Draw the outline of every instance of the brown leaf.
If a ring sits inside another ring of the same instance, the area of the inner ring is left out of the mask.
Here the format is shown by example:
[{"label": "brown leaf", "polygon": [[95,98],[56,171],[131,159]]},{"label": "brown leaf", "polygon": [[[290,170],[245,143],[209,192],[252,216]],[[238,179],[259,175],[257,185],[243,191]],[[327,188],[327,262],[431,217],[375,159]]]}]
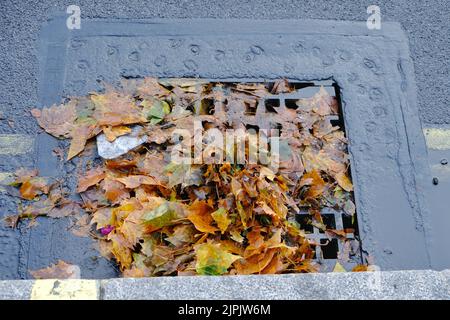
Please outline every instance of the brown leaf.
[{"label": "brown leaf", "polygon": [[31,112],[36,119],[40,127],[50,134],[56,137],[63,138],[70,138],[76,117],[76,113],[75,109],[76,101],[70,101],[69,103],[60,105],[54,105],[48,108],[44,108],[41,110],[37,109],[33,109]]},{"label": "brown leaf", "polygon": [[335,175],[335,178],[339,185],[341,187],[348,192],[353,191],[353,186],[349,178],[345,172],[340,172]]},{"label": "brown leaf", "polygon": [[89,187],[96,185],[105,178],[106,175],[103,168],[99,167],[96,167],[86,172],[85,176],[80,176],[78,180],[78,184],[77,191],[79,193],[86,191]]},{"label": "brown leaf", "polygon": [[213,211],[211,207],[204,201],[195,201],[189,208],[189,212],[187,217],[194,225],[196,229],[202,232],[207,233],[214,233],[219,230],[215,227],[211,226],[214,220],[211,214]]},{"label": "brown leaf", "polygon": [[312,170],[312,171],[307,173],[303,175],[300,181],[300,186],[309,186],[309,188],[306,194],[306,198],[315,198],[322,194],[326,185],[324,180],[322,179],[320,175],[316,170]]},{"label": "brown leaf", "polygon": [[81,276],[81,272],[79,266],[75,265],[69,264],[61,260],[58,260],[57,264],[53,264],[49,267],[33,271],[30,271],[31,275],[36,279],[79,279]]},{"label": "brown leaf", "polygon": [[141,185],[159,185],[159,182],[154,178],[149,176],[139,175],[131,175],[129,176],[120,178],[116,178],[116,180],[125,185],[126,189],[127,188],[133,189],[138,187]]}]

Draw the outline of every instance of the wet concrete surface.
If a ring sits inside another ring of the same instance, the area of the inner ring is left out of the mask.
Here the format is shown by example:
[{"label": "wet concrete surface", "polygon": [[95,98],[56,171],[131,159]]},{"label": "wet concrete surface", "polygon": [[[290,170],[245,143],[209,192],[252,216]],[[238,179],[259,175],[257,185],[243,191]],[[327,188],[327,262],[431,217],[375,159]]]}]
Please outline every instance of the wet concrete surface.
[{"label": "wet concrete surface", "polygon": [[[0,134],[13,134],[22,135],[23,139],[31,139],[40,147],[31,152],[15,154],[0,154],[0,172],[10,172],[19,167],[39,167],[42,174],[71,176],[67,183],[73,185],[75,163],[61,165],[49,152],[56,146],[64,146],[64,142],[58,142],[41,133],[34,120],[30,118],[29,111],[33,106],[40,106],[57,101],[57,94],[48,93],[39,98],[39,64],[42,57],[39,33],[41,27],[51,15],[65,10],[67,4],[62,1],[26,1],[20,2],[2,1],[0,13],[1,42],[0,47],[0,67],[2,74],[0,81]],[[449,1],[399,1],[394,4],[390,1],[381,1],[382,21],[399,21],[406,32],[415,69],[420,117],[424,124],[450,123],[450,109],[446,104],[450,99],[449,84],[450,48],[448,34],[450,14]],[[150,5],[137,1],[109,1],[104,4],[93,4],[89,1],[78,1],[83,18],[193,18],[210,17],[214,18],[309,19],[328,19],[365,20],[368,16],[365,10],[371,1],[356,3],[347,0],[340,3],[325,1],[260,1],[250,4],[239,1],[207,1],[156,1]],[[0,279],[29,278],[28,270],[47,266],[57,258],[83,265],[83,278],[108,278],[118,274],[115,266],[98,256],[90,239],[76,237],[66,231],[69,221],[40,218],[37,227],[30,229],[24,223],[15,231],[0,226]],[[97,79],[90,79],[85,83],[69,75],[68,79],[74,81],[63,94],[82,94],[88,89],[97,89]],[[0,193],[0,215],[13,214],[16,209],[16,200],[4,193]],[[194,64],[189,63],[179,66],[186,76],[195,75],[197,71],[189,73],[185,70]],[[133,75],[133,68],[127,68],[125,75]],[[384,248],[384,252],[392,252],[392,248]]]}]

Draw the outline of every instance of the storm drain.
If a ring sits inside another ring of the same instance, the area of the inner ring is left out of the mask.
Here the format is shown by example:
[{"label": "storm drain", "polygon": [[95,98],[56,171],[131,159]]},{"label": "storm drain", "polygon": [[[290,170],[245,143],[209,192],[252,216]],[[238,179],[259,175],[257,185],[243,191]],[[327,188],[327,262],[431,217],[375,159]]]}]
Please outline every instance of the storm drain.
[{"label": "storm drain", "polygon": [[[353,265],[361,262],[360,242],[382,270],[423,269],[448,266],[444,238],[429,245],[425,232],[431,221],[439,226],[442,214],[427,212],[423,192],[430,184],[425,146],[420,128],[416,98],[413,63],[409,56],[408,41],[401,27],[397,23],[384,22],[382,30],[368,30],[365,23],[338,21],[288,20],[276,21],[164,20],[84,20],[81,30],[69,30],[65,27],[67,16],[50,19],[41,35],[41,53],[40,98],[42,106],[59,103],[63,97],[83,95],[99,89],[101,80],[113,84],[122,76],[131,77],[185,78],[230,79],[234,82],[260,82],[269,79],[294,79],[298,81],[296,96],[279,95],[263,101],[260,105],[270,113],[281,108],[289,108],[299,96],[311,96],[321,84],[342,102],[345,114],[341,110],[329,119],[343,130],[348,138],[352,161],[350,169],[355,187],[355,201],[358,211],[358,219],[328,207],[322,210],[323,223],[328,227],[346,231],[337,239],[328,237],[327,233],[311,224],[308,212],[298,214],[297,219],[309,238],[317,244],[315,248],[316,259],[330,270],[342,252],[351,252],[348,263]],[[93,259],[97,252],[80,250],[86,243],[75,237],[69,239],[63,223],[43,220],[38,227],[22,231],[26,234],[20,238],[21,252],[18,277],[29,278],[28,269],[42,268],[60,259],[81,265],[83,278],[114,278],[118,273],[114,266],[101,259]],[[43,134],[38,138],[37,165],[42,175],[59,177],[62,169],[56,157],[47,156],[59,143]],[[335,82],[315,83],[311,79],[331,79]],[[18,268],[12,261],[10,265],[1,266],[3,270]],[[249,105],[245,116],[251,116],[256,110]],[[56,235],[64,241],[51,241],[49,235]],[[211,105],[211,101],[204,101],[205,106]]]},{"label": "storm drain", "polygon": [[[221,91],[212,95],[217,98],[198,98],[192,105],[192,113],[199,115],[228,114],[231,118],[237,115],[239,120],[246,124],[246,130],[276,129],[283,133],[283,122],[278,116],[290,109],[296,111],[299,107],[297,102],[302,99],[310,99],[321,90],[325,90],[327,94],[335,99],[337,108],[323,119],[345,134],[344,118],[341,101],[339,86],[332,81],[313,81],[305,82],[288,80],[291,92],[273,93],[276,82],[267,81],[263,82],[253,81],[238,82],[234,79],[226,80],[197,79],[193,82],[197,87],[196,91],[201,92],[201,85],[211,86],[214,91]],[[314,252],[314,259],[320,266],[320,271],[325,272],[333,271],[337,262],[347,270],[351,270],[355,267],[364,263],[356,213],[352,215],[332,207],[325,207],[320,213],[325,229],[318,226],[311,214],[306,210],[302,210],[295,216],[297,221],[311,243],[311,248]],[[239,87],[245,92],[246,88],[251,88],[255,85],[261,85],[270,93],[244,101],[245,110],[229,110],[225,99],[232,93],[230,88]],[[146,140],[141,137],[131,141],[125,136],[117,138],[116,142],[107,142],[102,134],[97,144],[100,155],[114,155],[116,148],[123,153]],[[161,83],[166,83],[170,90],[171,79],[161,79]],[[130,148],[122,149],[124,144],[128,144]],[[351,166],[348,170],[350,177],[352,170]],[[177,81],[183,84],[183,79]],[[354,196],[352,192],[352,200],[354,203]],[[189,84],[189,79],[184,82]],[[218,95],[223,99],[217,99]]]}]

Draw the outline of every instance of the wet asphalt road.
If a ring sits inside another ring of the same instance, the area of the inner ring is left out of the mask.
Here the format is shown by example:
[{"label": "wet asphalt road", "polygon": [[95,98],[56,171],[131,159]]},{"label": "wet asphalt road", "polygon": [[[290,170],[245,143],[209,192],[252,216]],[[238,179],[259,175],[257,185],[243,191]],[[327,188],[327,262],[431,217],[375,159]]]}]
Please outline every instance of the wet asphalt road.
[{"label": "wet asphalt road", "polygon": [[[196,0],[182,1],[94,1],[16,1],[0,0],[0,182],[9,180],[8,173],[19,167],[32,167],[36,162],[34,150],[36,143],[37,125],[29,115],[29,110],[37,104],[38,70],[37,43],[40,27],[45,20],[56,12],[64,12],[68,4],[80,5],[82,18],[112,17],[117,18],[244,18],[273,19],[294,18],[298,19],[367,20],[366,7],[372,3],[381,6],[382,21],[400,21],[409,38],[411,55],[414,61],[421,121],[424,125],[441,124],[450,124],[450,76],[450,0],[428,1],[314,1],[261,0],[257,1],[200,1]],[[38,266],[41,261],[50,261],[54,255],[67,260],[81,259],[88,269],[86,276],[91,277],[111,277],[118,273],[114,267],[106,261],[96,258],[89,239],[81,239],[66,233],[64,221],[42,221],[42,232],[36,232],[32,235],[25,226],[13,231],[0,226],[0,279],[24,278],[29,276],[27,271],[30,266]],[[0,216],[15,213],[16,201],[0,191]],[[61,232],[54,234],[45,233],[45,225],[49,223],[59,224]],[[34,243],[40,239],[51,247],[43,257],[39,252],[39,247]],[[68,250],[63,243],[73,243]]]}]

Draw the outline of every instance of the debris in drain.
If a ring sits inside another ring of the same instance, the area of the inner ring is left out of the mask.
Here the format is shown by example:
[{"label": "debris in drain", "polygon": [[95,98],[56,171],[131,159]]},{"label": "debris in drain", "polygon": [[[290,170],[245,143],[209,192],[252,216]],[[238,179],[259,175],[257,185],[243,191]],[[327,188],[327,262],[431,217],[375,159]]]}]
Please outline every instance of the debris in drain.
[{"label": "debris in drain", "polygon": [[[349,228],[338,229],[324,220],[321,209],[330,208],[354,218],[353,186],[348,174],[349,161],[344,130],[332,124],[338,114],[338,102],[322,88],[312,98],[299,97],[296,85],[283,79],[272,83],[223,83],[192,79],[161,79],[126,80],[118,90],[108,85],[104,93],[92,93],[85,97],[71,98],[66,104],[32,111],[41,127],[55,137],[72,139],[67,158],[84,157],[83,151],[88,140],[97,136],[98,153],[105,159],[79,176],[77,190],[83,202],[79,204],[65,199],[58,187],[48,188],[35,175],[28,177],[18,176],[17,185],[25,199],[35,201],[30,205],[38,208],[20,210],[18,215],[8,218],[12,227],[20,219],[44,215],[55,216],[77,215],[76,210],[84,208],[86,223],[79,223],[82,230],[87,225],[92,227],[91,235],[99,240],[99,249],[105,257],[114,258],[125,276],[253,274],[321,271],[320,257],[315,257],[315,249],[344,242],[333,270],[341,272],[353,253],[347,234],[355,232]],[[301,211],[308,215],[311,227],[319,230],[326,239],[309,239],[303,226],[295,219]],[[365,266],[356,266],[355,271],[363,270]]]}]

